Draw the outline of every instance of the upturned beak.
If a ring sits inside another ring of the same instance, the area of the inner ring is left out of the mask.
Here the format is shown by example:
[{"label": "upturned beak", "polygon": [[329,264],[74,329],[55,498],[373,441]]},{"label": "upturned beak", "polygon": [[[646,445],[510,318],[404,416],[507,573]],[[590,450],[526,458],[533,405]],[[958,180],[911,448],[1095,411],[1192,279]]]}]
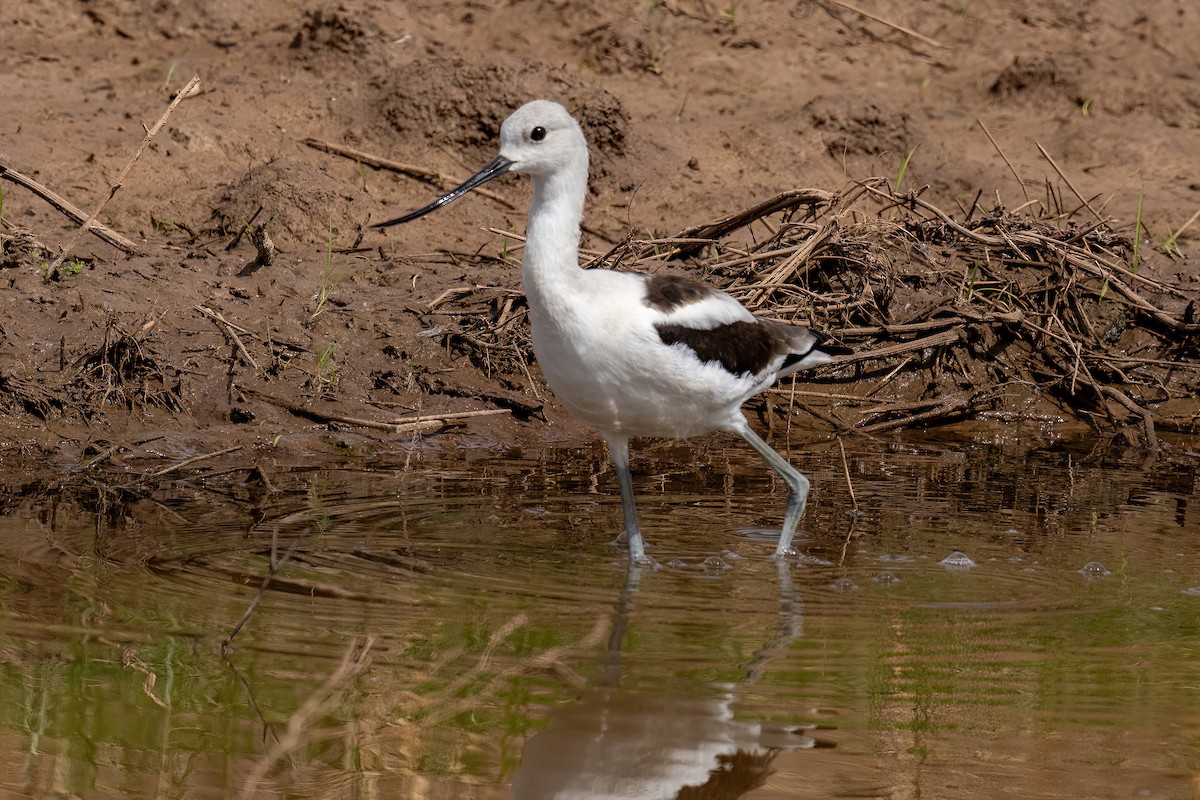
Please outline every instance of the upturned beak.
[{"label": "upturned beak", "polygon": [[463,183],[442,197],[424,207],[397,218],[371,225],[372,228],[384,228],[408,222],[417,219],[450,203],[472,190],[488,182],[509,172],[513,165],[513,161],[503,156],[497,156],[493,161]]}]

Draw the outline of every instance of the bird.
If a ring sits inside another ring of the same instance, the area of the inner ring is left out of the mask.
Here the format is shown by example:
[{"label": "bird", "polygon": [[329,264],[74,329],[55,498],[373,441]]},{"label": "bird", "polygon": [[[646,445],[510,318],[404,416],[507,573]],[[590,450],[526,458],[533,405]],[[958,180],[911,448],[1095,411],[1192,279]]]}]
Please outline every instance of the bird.
[{"label": "bird", "polygon": [[828,344],[829,336],[812,329],[757,317],[730,295],[706,284],[674,274],[643,274],[580,266],[578,250],[588,178],[589,150],[583,130],[566,108],[551,100],[533,100],[519,107],[501,124],[499,154],[472,177],[425,207],[370,227],[385,228],[419,219],[508,172],[529,176],[533,184],[521,267],[535,357],[554,395],[573,415],[596,429],[606,444],[617,475],[630,563],[656,564],[647,554],[638,520],[629,455],[631,437],[684,439],[721,431],[739,434],[787,484],[788,496],[782,529],[774,555],[780,559],[797,554],[791,543],[807,502],[811,482],[752,429],[741,407],[746,400],[771,386],[779,377],[828,362],[845,348]]}]

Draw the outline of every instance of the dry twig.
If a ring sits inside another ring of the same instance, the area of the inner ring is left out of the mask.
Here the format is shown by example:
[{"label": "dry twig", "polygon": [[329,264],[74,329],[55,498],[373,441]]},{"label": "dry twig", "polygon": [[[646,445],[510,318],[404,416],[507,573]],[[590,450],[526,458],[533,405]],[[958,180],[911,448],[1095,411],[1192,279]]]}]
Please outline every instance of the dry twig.
[{"label": "dry twig", "polygon": [[134,165],[148,147],[152,139],[165,123],[178,104],[193,92],[199,84],[200,76],[196,74],[191,80],[175,97],[159,120],[150,128],[132,157],[122,169],[107,194],[100,202],[72,239],[64,246],[63,250],[50,266],[50,272],[57,270],[82,236],[91,229],[93,224],[108,203],[120,189]]}]

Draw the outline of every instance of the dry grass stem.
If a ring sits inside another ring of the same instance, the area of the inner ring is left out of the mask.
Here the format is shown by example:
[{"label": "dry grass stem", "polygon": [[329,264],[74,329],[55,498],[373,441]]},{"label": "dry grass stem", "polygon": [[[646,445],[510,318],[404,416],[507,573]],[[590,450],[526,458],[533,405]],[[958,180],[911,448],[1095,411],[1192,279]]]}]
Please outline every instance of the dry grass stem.
[{"label": "dry grass stem", "polygon": [[65,245],[62,251],[50,266],[50,272],[56,271],[84,234],[88,232],[107,204],[119,191],[132,168],[149,146],[152,139],[162,127],[180,102],[198,87],[200,80],[199,75],[195,75],[191,80],[174,98],[158,121],[149,129],[135,153],[118,174],[117,178],[106,195],[99,203],[71,240]]},{"label": "dry grass stem", "polygon": [[[0,180],[6,179],[30,190],[76,222],[82,225],[88,222],[88,216],[75,205],[35,180],[17,171],[0,164]],[[102,240],[128,254],[135,254],[141,251],[136,243],[98,222],[93,221],[87,229]]]}]

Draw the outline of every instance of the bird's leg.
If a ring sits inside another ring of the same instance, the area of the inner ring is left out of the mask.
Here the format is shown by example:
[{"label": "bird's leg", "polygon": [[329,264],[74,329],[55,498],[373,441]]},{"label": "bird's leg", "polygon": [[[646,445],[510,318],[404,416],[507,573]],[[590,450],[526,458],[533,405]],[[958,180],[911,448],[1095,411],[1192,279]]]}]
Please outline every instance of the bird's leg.
[{"label": "bird's leg", "polygon": [[785,460],[746,424],[739,431],[745,440],[758,452],[763,456],[770,465],[785,481],[789,488],[786,511],[780,539],[775,554],[776,558],[795,553],[791,546],[791,541],[799,522],[804,512],[810,484],[807,478]]},{"label": "bird's leg", "polygon": [[643,541],[638,524],[632,478],[629,463],[628,437],[614,435],[605,437],[617,473],[628,544],[631,561],[636,564],[650,564],[654,562],[645,555]]}]

